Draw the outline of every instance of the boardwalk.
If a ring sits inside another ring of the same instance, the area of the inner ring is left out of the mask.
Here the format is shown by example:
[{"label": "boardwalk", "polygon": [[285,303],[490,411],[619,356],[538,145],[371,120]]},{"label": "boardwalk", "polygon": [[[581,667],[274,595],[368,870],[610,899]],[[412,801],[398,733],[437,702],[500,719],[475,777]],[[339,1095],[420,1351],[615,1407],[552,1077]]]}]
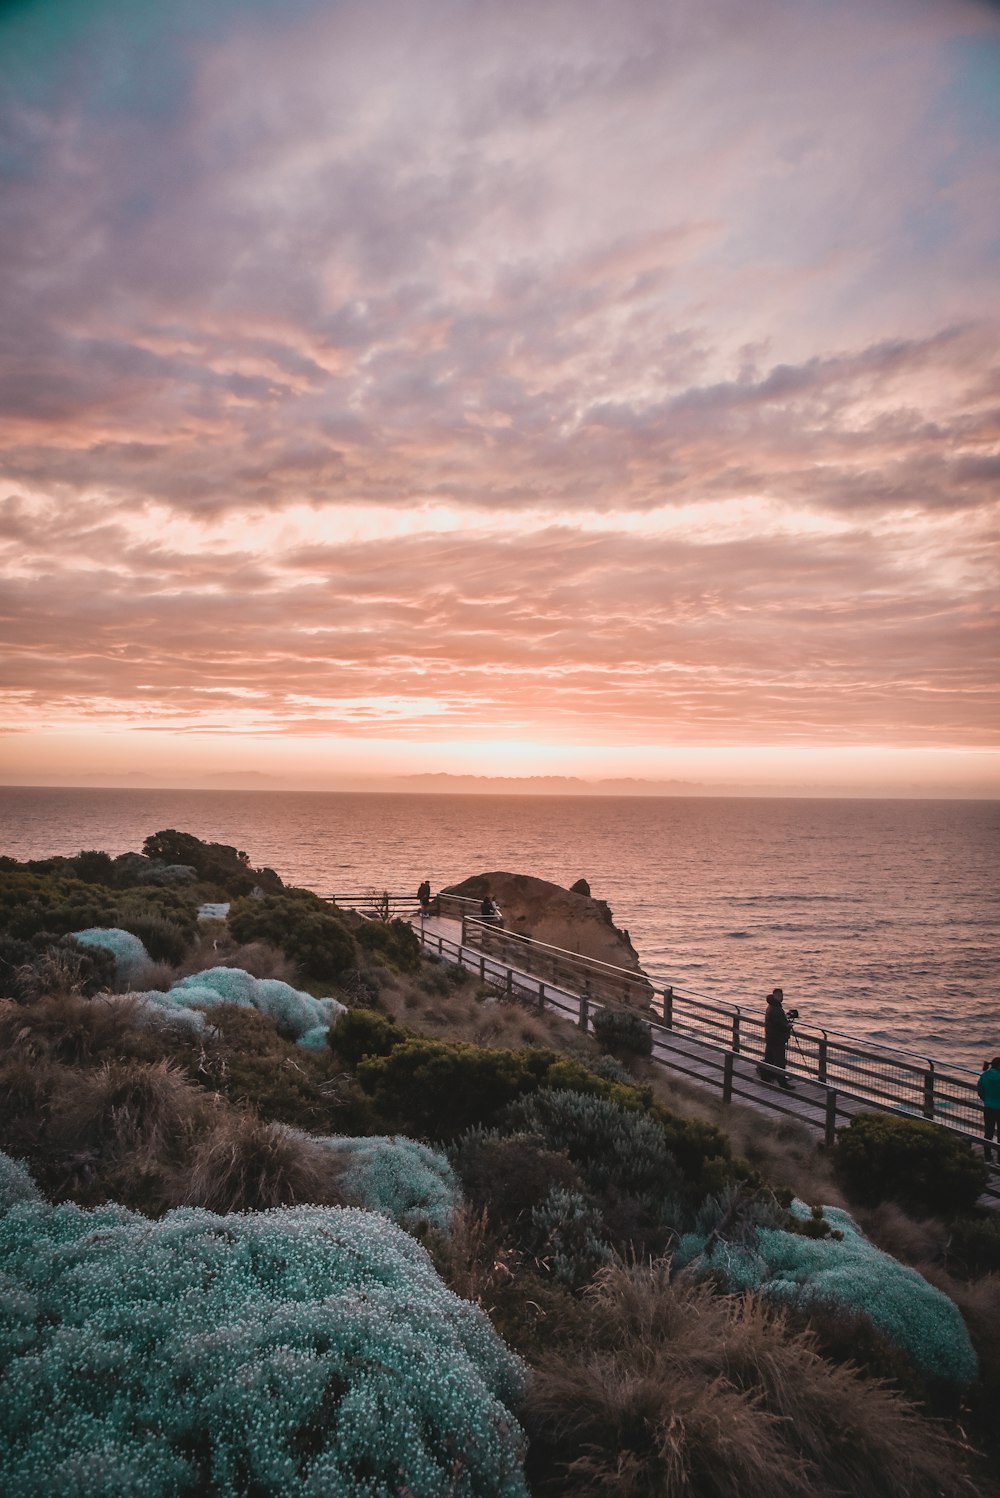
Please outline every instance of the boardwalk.
[{"label": "boardwalk", "polygon": [[[878,1101],[860,1091],[856,1095],[839,1082],[818,1080],[814,1052],[790,1050],[788,1072],[794,1079],[794,1092],[761,1081],[757,1071],[757,1053],[746,1055],[686,1029],[674,1006],[670,1025],[652,1013],[653,1059],[700,1090],[769,1114],[780,1114],[795,1120],[831,1145],[837,1130],[856,1114],[879,1108],[912,1113],[917,1110]],[[444,915],[410,920],[426,952],[478,974],[483,981],[526,1002],[562,1016],[589,1032],[595,1010],[601,1007],[592,997],[559,980],[541,979],[536,972],[518,968],[469,941],[467,923]],[[993,1164],[987,1197],[1000,1203],[1000,1168]],[[938,1121],[973,1138],[973,1125],[943,1117]],[[971,1104],[967,1117],[971,1120],[974,1109]]]}]

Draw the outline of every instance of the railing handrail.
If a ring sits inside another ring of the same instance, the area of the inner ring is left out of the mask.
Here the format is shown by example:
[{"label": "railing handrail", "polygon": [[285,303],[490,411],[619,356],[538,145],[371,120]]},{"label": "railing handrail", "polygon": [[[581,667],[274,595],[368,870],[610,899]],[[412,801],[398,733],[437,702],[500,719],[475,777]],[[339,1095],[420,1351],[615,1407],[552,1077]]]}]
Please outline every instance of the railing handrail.
[{"label": "railing handrail", "polygon": [[[600,969],[602,975],[618,977],[625,981],[647,983],[656,995],[670,989],[674,1002],[710,1009],[731,1021],[739,1015],[741,1022],[762,1026],[763,1022],[736,1004],[682,988],[657,975],[626,968],[546,943],[520,933],[506,930],[468,915],[465,919],[524,946],[565,958],[578,965]],[[819,1034],[828,1044],[832,1042],[844,1049],[852,1045],[860,1047],[860,1054],[914,1070],[911,1061],[919,1062],[921,1070],[931,1069],[941,1081],[947,1080],[947,1073],[936,1059],[906,1048],[889,1046],[877,1041],[825,1026],[797,1025],[796,1030],[799,1035]],[[962,1074],[954,1080],[964,1082],[978,1077],[978,1072],[959,1063],[947,1062],[948,1071]],[[441,898],[467,905],[481,906],[481,900],[439,891],[431,897],[433,901]],[[341,894],[339,900],[373,899],[371,888],[356,896]],[[411,900],[417,905],[417,895],[389,895],[390,899]],[[337,901],[335,896],[322,897]]]}]

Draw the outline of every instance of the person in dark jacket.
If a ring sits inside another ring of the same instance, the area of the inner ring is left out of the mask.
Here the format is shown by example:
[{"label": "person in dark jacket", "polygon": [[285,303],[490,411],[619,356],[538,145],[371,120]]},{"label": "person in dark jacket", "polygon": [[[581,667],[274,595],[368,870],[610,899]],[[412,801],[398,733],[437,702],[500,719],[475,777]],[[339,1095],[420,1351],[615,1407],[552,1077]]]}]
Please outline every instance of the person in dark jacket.
[{"label": "person in dark jacket", "polygon": [[984,1154],[988,1161],[995,1157],[1000,1161],[1000,1057],[994,1057],[984,1069],[977,1082],[977,1091],[983,1104],[984,1114]]},{"label": "person in dark jacket", "polygon": [[760,1078],[770,1084],[776,1083],[786,1090],[795,1090],[786,1072],[788,1040],[792,1033],[794,1020],[799,1013],[795,1010],[786,1012],[783,1005],[783,990],[776,987],[767,998],[765,1017],[765,1049],[763,1063],[757,1067]]},{"label": "person in dark jacket", "polygon": [[417,894],[420,910],[421,918],[426,918],[429,914],[429,909],[431,893],[431,889],[429,881],[425,878],[418,887]]}]

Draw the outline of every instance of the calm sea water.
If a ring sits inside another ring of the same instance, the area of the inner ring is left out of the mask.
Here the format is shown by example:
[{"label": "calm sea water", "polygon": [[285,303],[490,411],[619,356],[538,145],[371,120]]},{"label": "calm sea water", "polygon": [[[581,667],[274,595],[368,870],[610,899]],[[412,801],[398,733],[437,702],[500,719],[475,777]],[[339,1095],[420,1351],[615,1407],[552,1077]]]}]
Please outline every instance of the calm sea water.
[{"label": "calm sea water", "polygon": [[978,1068],[984,1056],[1000,1053],[1000,802],[521,797],[2,788],[0,792],[0,851],[22,859],[101,848],[113,854],[140,847],[146,834],[169,826],[246,849],[255,864],[270,864],[286,879],[328,894],[376,886],[411,891],[425,875],[437,887],[486,870],[523,871],[567,886],[583,875],[627,930],[649,975],[712,998],[754,1006],[778,982],[805,1020]]}]

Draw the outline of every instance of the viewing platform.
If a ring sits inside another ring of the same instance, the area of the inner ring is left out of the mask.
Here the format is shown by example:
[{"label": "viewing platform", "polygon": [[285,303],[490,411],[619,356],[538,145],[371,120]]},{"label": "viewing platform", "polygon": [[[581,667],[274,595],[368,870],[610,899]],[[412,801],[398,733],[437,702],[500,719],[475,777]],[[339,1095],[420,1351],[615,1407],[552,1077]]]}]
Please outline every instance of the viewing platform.
[{"label": "viewing platform", "polygon": [[[796,1022],[788,1048],[786,1072],[794,1087],[789,1092],[757,1074],[764,1055],[764,1023],[759,1002],[753,1013],[681,989],[652,975],[614,966],[504,930],[501,925],[481,918],[479,902],[443,893],[433,899],[427,916],[422,916],[414,895],[327,896],[369,918],[406,920],[418,935],[424,952],[476,974],[481,982],[528,1006],[557,1014],[591,1034],[595,1015],[601,1008],[629,1009],[651,1025],[653,1061],[728,1104],[734,1102],[796,1120],[832,1146],[838,1129],[858,1113],[878,1110],[927,1119],[982,1147],[983,1114],[976,1088],[977,1072],[902,1049],[883,1046],[864,1038]],[[993,1161],[985,1195],[1000,1203],[1000,1164]]]}]

